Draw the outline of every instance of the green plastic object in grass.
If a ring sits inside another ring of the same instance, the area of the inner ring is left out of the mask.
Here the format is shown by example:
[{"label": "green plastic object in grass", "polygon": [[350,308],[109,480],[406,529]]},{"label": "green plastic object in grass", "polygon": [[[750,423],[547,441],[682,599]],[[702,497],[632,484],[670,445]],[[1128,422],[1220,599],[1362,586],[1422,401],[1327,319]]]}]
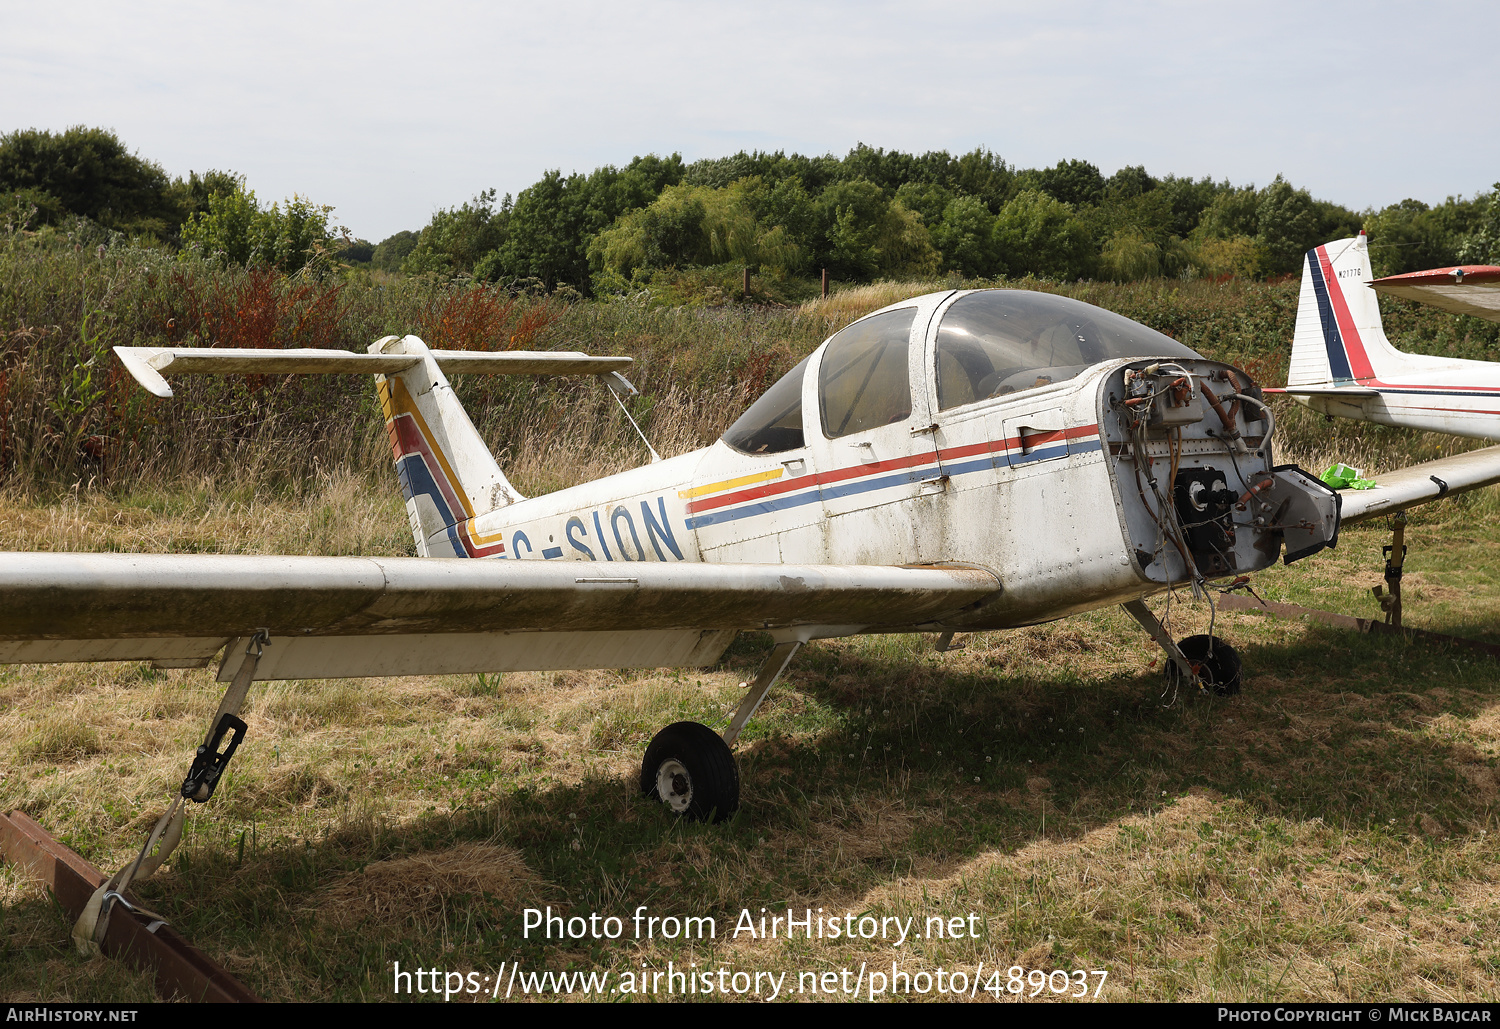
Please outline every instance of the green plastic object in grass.
[{"label": "green plastic object in grass", "polygon": [[1359,490],[1374,488],[1377,484],[1373,481],[1362,478],[1361,470],[1339,463],[1331,466],[1323,472],[1319,479],[1324,483],[1335,490],[1349,488]]}]

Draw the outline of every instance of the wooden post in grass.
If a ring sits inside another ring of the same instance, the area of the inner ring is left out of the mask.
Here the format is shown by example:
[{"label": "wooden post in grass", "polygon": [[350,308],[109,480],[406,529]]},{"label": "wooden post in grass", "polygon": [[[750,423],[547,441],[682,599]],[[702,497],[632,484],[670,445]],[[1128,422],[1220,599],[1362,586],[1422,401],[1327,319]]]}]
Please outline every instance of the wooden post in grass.
[{"label": "wooden post in grass", "polygon": [[750,270],[747,265],[743,270],[743,296],[747,301],[750,297]]},{"label": "wooden post in grass", "polygon": [[829,278],[827,269],[823,268],[821,275],[821,296],[826,299],[829,294]]}]

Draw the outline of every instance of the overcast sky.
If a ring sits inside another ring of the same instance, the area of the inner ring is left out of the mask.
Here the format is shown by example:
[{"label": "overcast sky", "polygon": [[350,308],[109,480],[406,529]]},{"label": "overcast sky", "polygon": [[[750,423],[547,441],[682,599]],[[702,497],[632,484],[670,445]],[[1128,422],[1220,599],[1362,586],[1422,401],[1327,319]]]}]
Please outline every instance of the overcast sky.
[{"label": "overcast sky", "polygon": [[641,154],[680,152],[687,161],[752,149],[844,154],[857,142],[909,151],[990,149],[1018,168],[1085,158],[1109,174],[1121,166],[1262,185],[1279,173],[1318,196],[1361,210],[1413,197],[1432,203],[1490,188],[1500,177],[1500,5],[1395,3],[1058,3],[698,2],[525,4],[463,2],[259,3],[0,0],[0,130],[102,125],[174,176],[216,167],[241,172],[262,201],[299,193],[336,208],[334,220],[376,242],[488,187],[515,194],[552,168],[585,172]]}]

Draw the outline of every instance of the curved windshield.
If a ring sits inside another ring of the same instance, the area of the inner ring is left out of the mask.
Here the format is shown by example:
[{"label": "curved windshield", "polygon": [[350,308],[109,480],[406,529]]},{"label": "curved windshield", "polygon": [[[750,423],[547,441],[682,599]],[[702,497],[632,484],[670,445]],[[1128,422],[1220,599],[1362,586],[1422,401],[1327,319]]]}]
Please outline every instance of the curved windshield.
[{"label": "curved windshield", "polygon": [[722,440],[735,449],[748,454],[779,453],[805,446],[802,413],[802,383],[809,358],[805,358],[767,391],[723,435]]},{"label": "curved windshield", "polygon": [[1070,379],[1092,365],[1112,359],[1140,357],[1192,358],[1200,355],[1163,334],[1110,311],[1066,297],[1024,290],[989,290],[966,295],[954,302],[945,314],[939,328],[936,361],[940,410]]}]

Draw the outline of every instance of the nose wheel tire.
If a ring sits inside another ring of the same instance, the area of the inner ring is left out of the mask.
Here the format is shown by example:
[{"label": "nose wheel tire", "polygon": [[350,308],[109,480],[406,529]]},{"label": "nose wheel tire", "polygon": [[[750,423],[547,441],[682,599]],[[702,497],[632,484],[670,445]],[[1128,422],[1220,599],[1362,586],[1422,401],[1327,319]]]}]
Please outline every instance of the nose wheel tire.
[{"label": "nose wheel tire", "polygon": [[[1206,635],[1193,635],[1181,640],[1178,645],[1189,662],[1195,666],[1206,688],[1217,696],[1232,696],[1240,693],[1242,685],[1240,657],[1234,648],[1218,637]],[[1176,680],[1179,676],[1176,666],[1168,662],[1168,675]]]},{"label": "nose wheel tire", "polygon": [[654,737],[646,751],[641,770],[640,784],[642,795],[658,798],[677,815],[697,821],[720,822],[732,815],[739,805],[739,784],[737,768],[732,752],[719,735],[705,725],[684,721],[667,726]]}]

